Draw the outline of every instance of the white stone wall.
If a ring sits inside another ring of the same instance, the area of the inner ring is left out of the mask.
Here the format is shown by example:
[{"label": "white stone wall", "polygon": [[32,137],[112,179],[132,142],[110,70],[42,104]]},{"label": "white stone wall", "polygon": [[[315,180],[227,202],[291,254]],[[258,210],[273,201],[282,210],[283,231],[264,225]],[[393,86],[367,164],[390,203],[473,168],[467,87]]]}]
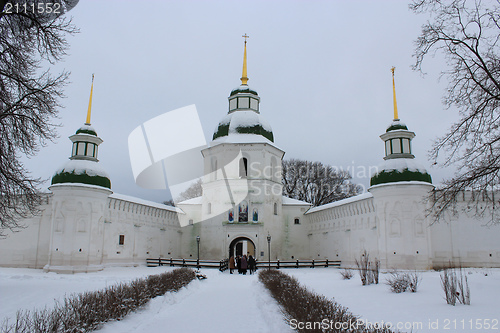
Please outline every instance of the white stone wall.
[{"label": "white stone wall", "polygon": [[351,198],[311,209],[306,215],[309,220],[308,234],[310,251],[310,257],[316,259],[341,260],[343,266],[349,267],[355,265],[354,261],[365,249],[374,257],[378,257],[378,233],[374,202],[374,198],[370,195],[364,195],[355,201]]},{"label": "white stone wall", "polygon": [[[121,197],[112,195],[107,200],[107,212],[104,224],[105,228],[105,236],[103,248],[103,264],[135,265],[144,263],[146,258],[169,257],[177,257],[181,255],[180,244],[180,230],[178,218],[174,208],[153,203],[143,203]],[[121,234],[123,238],[123,245],[119,244]]]},{"label": "white stone wall", "polygon": [[[466,194],[458,201],[455,214],[448,214],[447,218],[435,224],[425,210],[429,207],[423,199],[431,189],[431,185],[419,182],[385,184],[373,187],[369,190],[373,197],[361,196],[344,200],[312,209],[307,213],[308,223],[309,252],[311,258],[341,260],[344,267],[354,267],[356,258],[366,249],[372,259],[376,258],[381,261],[381,267],[387,269],[423,269],[440,268],[449,264],[476,267],[500,267],[500,224],[491,223],[491,211],[478,199],[473,203],[469,202],[470,195]],[[484,216],[477,218],[474,208],[478,202],[479,209],[486,208]]]},{"label": "white stone wall", "polygon": [[40,215],[23,219],[19,223],[24,227],[16,232],[6,231],[6,237],[0,240],[0,266],[12,267],[42,268],[47,264],[50,238],[51,215],[52,197],[51,193],[43,195],[43,204],[39,207],[41,211]]},{"label": "white stone wall", "polygon": [[[495,219],[491,209],[491,203],[485,203],[481,197],[472,198],[471,192],[467,192],[458,198],[454,213],[450,212],[444,219],[432,225],[431,230],[432,256],[433,267],[439,268],[451,264],[456,265],[480,267],[500,267],[500,225]],[[483,213],[479,216],[475,213]]]}]

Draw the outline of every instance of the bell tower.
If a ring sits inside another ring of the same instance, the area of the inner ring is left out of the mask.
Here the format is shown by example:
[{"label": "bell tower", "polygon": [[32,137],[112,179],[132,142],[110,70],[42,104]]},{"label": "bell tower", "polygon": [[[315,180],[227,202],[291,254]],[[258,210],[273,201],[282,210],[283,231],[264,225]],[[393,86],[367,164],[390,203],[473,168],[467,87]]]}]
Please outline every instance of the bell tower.
[{"label": "bell tower", "polygon": [[[204,162],[204,175],[202,183],[201,212],[199,216],[199,225],[194,221],[193,229],[205,240],[202,250],[211,253],[213,257],[227,257],[228,250],[241,247],[240,242],[244,243],[242,248],[249,253],[256,255],[267,249],[266,237],[269,233],[277,240],[280,234],[282,211],[281,161],[285,152],[274,144],[274,138],[271,126],[261,115],[260,98],[257,92],[248,86],[247,63],[247,40],[249,36],[245,34],[245,38],[241,84],[230,92],[228,99],[228,111],[217,126],[208,147],[202,151]],[[224,237],[203,237],[210,234]],[[195,237],[193,232],[191,239]]]}]

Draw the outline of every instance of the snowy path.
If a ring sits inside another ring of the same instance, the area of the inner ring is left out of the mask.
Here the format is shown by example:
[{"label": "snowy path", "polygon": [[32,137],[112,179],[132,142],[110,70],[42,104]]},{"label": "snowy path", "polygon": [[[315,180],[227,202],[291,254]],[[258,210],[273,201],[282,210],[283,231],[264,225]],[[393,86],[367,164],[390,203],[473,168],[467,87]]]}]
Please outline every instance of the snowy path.
[{"label": "snowy path", "polygon": [[222,332],[271,332],[275,333],[286,332],[292,332],[283,320],[277,304],[258,280],[256,275],[243,275],[224,273],[214,270],[203,270],[202,273],[207,275],[208,279],[200,281],[195,280],[177,293],[171,293],[154,299],[141,311],[128,315],[123,321],[107,323],[99,333],[109,333],[146,332],[151,333],[162,332]]}]

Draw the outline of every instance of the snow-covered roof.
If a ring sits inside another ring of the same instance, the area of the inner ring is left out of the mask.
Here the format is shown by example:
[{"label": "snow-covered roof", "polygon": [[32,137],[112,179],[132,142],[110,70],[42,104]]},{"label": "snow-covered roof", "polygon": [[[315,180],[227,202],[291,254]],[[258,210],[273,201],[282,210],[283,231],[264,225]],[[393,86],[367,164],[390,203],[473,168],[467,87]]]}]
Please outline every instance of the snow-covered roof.
[{"label": "snow-covered roof", "polygon": [[377,174],[383,171],[393,171],[402,172],[406,170],[413,172],[428,173],[424,166],[417,162],[413,159],[403,158],[394,158],[392,159],[388,159],[383,162],[378,166],[378,170]]},{"label": "snow-covered roof", "polygon": [[94,128],[88,124],[83,124],[76,132],[76,134],[88,134],[92,135],[97,136],[97,134]]},{"label": "snow-covered roof", "polygon": [[215,139],[233,134],[239,135],[240,134],[247,134],[266,137],[269,141],[273,141],[274,139],[271,126],[259,113],[251,110],[236,110],[226,115],[219,123],[215,129],[213,139]]},{"label": "snow-covered roof", "polygon": [[87,160],[79,160],[75,159],[73,160],[69,160],[64,166],[59,168],[53,175],[65,172],[77,174],[86,174],[90,176],[99,176],[109,178],[109,176],[105,170],[101,166],[98,162]]},{"label": "snow-covered roof", "polygon": [[116,193],[112,193],[109,197],[115,199],[126,201],[143,205],[161,209],[168,210],[174,212],[180,213],[184,213],[180,208],[174,207],[159,203],[134,197]]},{"label": "snow-covered roof", "polygon": [[291,198],[284,196],[282,198],[283,205],[306,205],[311,206],[312,204],[307,202]]},{"label": "snow-covered roof", "polygon": [[434,185],[428,182],[420,181],[397,181],[399,182],[380,183],[382,184],[373,185],[369,187],[369,191],[371,189],[380,187],[385,186],[392,186],[411,185],[422,185],[433,186],[434,188]]},{"label": "snow-covered roof", "polygon": [[408,130],[408,129],[405,123],[401,122],[398,118],[398,120],[394,120],[387,128],[386,132],[388,132],[394,130]]},{"label": "snow-covered roof", "polygon": [[202,196],[198,196],[200,197],[197,197],[185,200],[178,203],[176,204],[191,205],[201,205],[202,203]]},{"label": "snow-covered roof", "polygon": [[249,134],[228,134],[230,135],[219,137],[217,138],[210,143],[210,146],[214,146],[221,143],[267,143],[272,145],[276,147],[276,145],[265,137],[259,135]]},{"label": "snow-covered roof", "polygon": [[[67,182],[63,183],[60,183],[52,184],[49,186],[49,190],[55,187],[61,187],[74,186],[92,188],[102,190],[103,190],[103,187],[98,185],[87,184],[83,183],[78,183]],[[112,191],[108,188],[105,188],[105,190]]]},{"label": "snow-covered roof", "polygon": [[351,197],[337,201],[327,204],[311,208],[305,214],[313,213],[316,212],[348,204],[355,202],[372,198],[373,196],[370,192],[366,192],[359,195]]},{"label": "snow-covered roof", "polygon": [[111,188],[111,182],[107,173],[97,161],[82,159],[74,159],[68,161],[65,165],[57,170],[54,174],[51,182],[52,184],[63,183],[81,183],[100,186],[108,188]]},{"label": "snow-covered roof", "polygon": [[238,93],[250,93],[256,95],[258,95],[256,91],[251,88],[247,85],[243,85],[243,84],[233,89],[232,90],[230,94],[232,96]]}]

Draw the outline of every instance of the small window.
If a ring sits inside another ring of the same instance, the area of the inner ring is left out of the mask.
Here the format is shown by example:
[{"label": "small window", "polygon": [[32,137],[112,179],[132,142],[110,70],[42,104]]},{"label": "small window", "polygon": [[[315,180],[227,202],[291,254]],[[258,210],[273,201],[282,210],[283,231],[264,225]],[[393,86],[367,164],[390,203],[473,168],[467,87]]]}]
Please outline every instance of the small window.
[{"label": "small window", "polygon": [[300,223],[300,219],[299,218],[295,218],[294,220],[294,224],[297,225],[301,224]]},{"label": "small window", "polygon": [[207,208],[207,214],[211,214],[211,203],[208,203]]},{"label": "small window", "polygon": [[77,155],[85,155],[85,147],[86,147],[85,143],[81,142],[78,142],[77,145]]},{"label": "small window", "polygon": [[278,210],[277,203],[274,203],[274,215],[278,215]]},{"label": "small window", "polygon": [[189,225],[193,225],[193,219],[189,219]]},{"label": "small window", "polygon": [[119,235],[119,245],[124,245],[124,243],[125,235]]},{"label": "small window", "polygon": [[410,148],[410,140],[405,138],[403,140],[402,138],[403,146],[403,153],[405,153],[410,154],[411,153]]},{"label": "small window", "polygon": [[242,97],[238,98],[238,108],[243,109],[248,109],[250,106],[250,101],[248,97]]},{"label": "small window", "polygon": [[240,178],[246,178],[248,174],[248,162],[247,158],[242,158],[241,160],[240,158],[239,173]]}]

